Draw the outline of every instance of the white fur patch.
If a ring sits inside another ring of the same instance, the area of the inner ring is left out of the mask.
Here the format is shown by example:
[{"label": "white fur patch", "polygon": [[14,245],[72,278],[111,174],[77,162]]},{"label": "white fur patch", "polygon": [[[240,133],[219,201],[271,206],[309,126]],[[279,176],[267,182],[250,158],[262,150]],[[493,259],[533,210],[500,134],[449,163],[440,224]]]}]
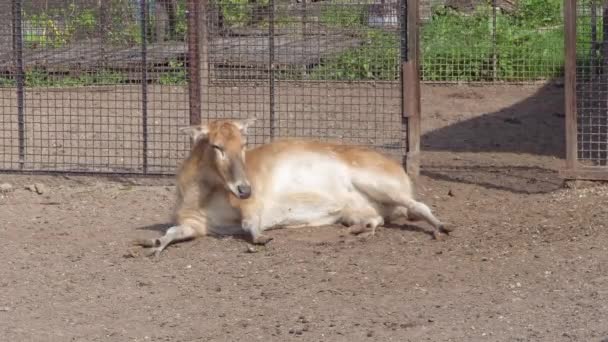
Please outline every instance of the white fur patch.
[{"label": "white fur patch", "polygon": [[[324,225],[339,222],[345,209],[370,208],[369,200],[355,188],[352,177],[368,177],[367,172],[354,169],[339,159],[327,154],[307,153],[300,153],[280,160],[270,176],[272,180],[272,195],[264,197],[274,199],[273,203],[265,202],[262,218],[262,225],[265,229],[276,226]],[[373,175],[369,175],[369,182],[375,182]]]}]

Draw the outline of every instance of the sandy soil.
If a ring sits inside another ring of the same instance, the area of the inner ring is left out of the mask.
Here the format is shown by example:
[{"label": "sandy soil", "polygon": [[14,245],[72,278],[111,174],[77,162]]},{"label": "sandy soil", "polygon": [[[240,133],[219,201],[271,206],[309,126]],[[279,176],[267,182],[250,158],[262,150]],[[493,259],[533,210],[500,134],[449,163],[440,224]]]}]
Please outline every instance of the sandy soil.
[{"label": "sandy soil", "polygon": [[[145,258],[129,245],[131,238],[158,235],[167,227],[174,194],[171,178],[162,179],[0,175],[0,183],[10,183],[14,189],[0,195],[1,237],[0,260],[0,335],[7,341],[254,341],[604,341],[608,336],[608,273],[607,186],[564,188],[556,172],[563,164],[563,99],[561,87],[443,87],[423,86],[423,175],[416,181],[420,199],[432,206],[437,215],[457,230],[443,242],[431,239],[424,224],[380,228],[375,237],[361,238],[349,235],[342,226],[271,231],[274,240],[256,253],[247,253],[243,240],[206,238],[170,246],[159,259]],[[42,195],[24,188],[32,183],[43,183]]]}]

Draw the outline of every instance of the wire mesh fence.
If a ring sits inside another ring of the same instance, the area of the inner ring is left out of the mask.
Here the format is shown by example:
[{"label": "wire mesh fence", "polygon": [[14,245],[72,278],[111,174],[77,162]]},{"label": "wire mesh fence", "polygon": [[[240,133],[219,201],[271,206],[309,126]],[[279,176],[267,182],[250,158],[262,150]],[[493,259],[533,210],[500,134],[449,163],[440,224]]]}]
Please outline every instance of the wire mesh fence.
[{"label": "wire mesh fence", "polygon": [[372,146],[402,159],[408,147],[407,120],[404,116],[404,91],[401,65],[406,60],[406,0],[345,0],[323,1],[262,0],[245,2],[234,0],[12,0],[0,4],[0,116],[2,149],[0,153],[0,169],[68,172],[172,174],[189,147],[188,137],[179,133],[179,128],[189,124],[221,118],[257,117],[250,142],[254,145],[285,137],[306,137]]},{"label": "wire mesh fence", "polygon": [[461,83],[491,82],[528,83],[549,80],[562,77],[564,72],[564,33],[563,0],[421,0],[425,5],[421,14],[421,72],[423,81],[433,83]]},{"label": "wire mesh fence", "polygon": [[[185,38],[185,27],[168,20],[162,22],[159,3],[127,0],[93,1],[82,0],[28,1],[15,0],[1,6],[13,7],[0,20],[3,28],[0,53],[0,84],[2,95],[3,148],[0,163],[0,168],[7,170],[31,170],[93,172],[160,173],[174,170],[176,157],[187,147],[187,140],[177,133],[177,128],[187,124],[188,111],[187,82],[184,66]],[[185,18],[183,7],[164,10]]]},{"label": "wire mesh fence", "polygon": [[578,132],[577,133],[577,154],[579,166],[608,166],[608,74],[606,68],[608,64],[608,45],[605,40],[608,32],[608,9],[603,1],[577,0],[576,17],[576,107]]},{"label": "wire mesh fence", "polygon": [[404,12],[404,2],[389,0],[378,3],[366,0],[300,1],[267,0],[254,3],[241,4],[235,1],[208,1],[207,6],[207,39],[208,47],[203,64],[202,107],[203,120],[228,117],[257,116],[258,120],[252,132],[252,142],[263,143],[276,138],[301,137],[331,140],[376,147],[395,156],[404,156],[406,145],[406,127],[402,117],[401,36],[405,34],[400,25]]}]

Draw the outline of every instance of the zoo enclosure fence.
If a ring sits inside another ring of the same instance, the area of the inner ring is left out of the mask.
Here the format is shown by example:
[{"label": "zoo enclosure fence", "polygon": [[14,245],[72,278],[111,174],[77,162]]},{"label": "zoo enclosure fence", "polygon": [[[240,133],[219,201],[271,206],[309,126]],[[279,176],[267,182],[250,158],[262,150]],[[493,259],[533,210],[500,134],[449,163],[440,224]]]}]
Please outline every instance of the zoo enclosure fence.
[{"label": "zoo enclosure fence", "polygon": [[346,0],[324,1],[259,0],[246,3],[236,0],[11,0],[0,5],[0,171],[142,174],[172,174],[189,149],[189,139],[178,132],[180,127],[213,119],[257,117],[250,139],[252,146],[282,137],[311,137],[371,146],[405,161],[412,172],[417,173],[419,143],[418,2],[411,0]]},{"label": "zoo enclosure fence", "polygon": [[566,154],[567,168],[561,172],[565,179],[576,179],[608,180],[608,25],[608,5],[605,1],[593,0],[565,0],[566,74],[565,73]]},{"label": "zoo enclosure fence", "polygon": [[564,29],[563,0],[420,0],[421,4],[420,40],[421,52],[421,77],[423,82],[439,84],[459,83],[474,84],[521,84],[542,83],[562,78],[564,74]]},{"label": "zoo enclosure fence", "polygon": [[435,83],[526,84],[556,80],[564,82],[565,112],[566,166],[560,173],[564,179],[585,179],[608,180],[608,2],[604,0],[491,0],[487,1],[447,0],[420,0],[425,4],[421,19],[421,58],[420,56],[422,82]]}]

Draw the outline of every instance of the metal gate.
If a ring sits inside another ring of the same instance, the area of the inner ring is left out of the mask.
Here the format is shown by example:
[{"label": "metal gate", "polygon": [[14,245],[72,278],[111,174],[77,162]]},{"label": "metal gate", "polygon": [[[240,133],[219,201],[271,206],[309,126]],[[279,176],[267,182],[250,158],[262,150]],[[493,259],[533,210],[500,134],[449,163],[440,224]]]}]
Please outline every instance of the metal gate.
[{"label": "metal gate", "polygon": [[0,166],[1,171],[144,174],[172,174],[189,149],[189,140],[178,132],[179,127],[220,118],[257,117],[250,140],[253,146],[283,137],[304,137],[370,146],[399,158],[407,156],[409,169],[417,174],[417,152],[419,148],[419,87],[417,57],[417,2],[404,0],[255,0],[108,0],[12,0],[0,17],[0,44],[0,139],[2,143]]}]

